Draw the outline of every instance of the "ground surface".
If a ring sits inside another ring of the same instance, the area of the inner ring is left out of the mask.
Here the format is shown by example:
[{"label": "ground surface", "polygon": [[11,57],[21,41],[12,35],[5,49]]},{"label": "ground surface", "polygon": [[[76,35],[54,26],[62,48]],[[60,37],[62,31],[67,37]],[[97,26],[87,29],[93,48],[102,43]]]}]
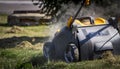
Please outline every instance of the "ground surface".
[{"label": "ground surface", "polygon": [[43,25],[39,26],[20,27],[18,26],[8,26],[6,25],[7,19],[6,15],[0,15],[0,69],[119,69],[120,67],[120,58],[119,56],[115,56],[116,61],[115,59],[114,61],[111,57],[106,59],[106,58],[101,60],[87,61],[78,62],[74,63],[67,63],[60,61],[55,62],[53,61],[46,61],[44,57],[43,56],[42,49],[44,42],[48,40],[49,36],[48,32],[49,32],[50,27],[48,26]]}]

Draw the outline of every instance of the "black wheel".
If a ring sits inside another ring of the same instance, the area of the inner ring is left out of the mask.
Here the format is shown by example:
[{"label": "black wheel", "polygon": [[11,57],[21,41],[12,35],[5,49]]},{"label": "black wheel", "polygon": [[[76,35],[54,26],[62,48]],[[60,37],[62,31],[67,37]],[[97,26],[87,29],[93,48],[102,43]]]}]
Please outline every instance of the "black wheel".
[{"label": "black wheel", "polygon": [[71,43],[70,45],[69,43],[65,51],[64,56],[66,62],[75,62],[79,60],[79,51],[76,45]]},{"label": "black wheel", "polygon": [[51,60],[54,59],[55,53],[54,55],[55,51],[54,53],[54,47],[51,42],[46,42],[43,47],[43,55],[47,60]]}]

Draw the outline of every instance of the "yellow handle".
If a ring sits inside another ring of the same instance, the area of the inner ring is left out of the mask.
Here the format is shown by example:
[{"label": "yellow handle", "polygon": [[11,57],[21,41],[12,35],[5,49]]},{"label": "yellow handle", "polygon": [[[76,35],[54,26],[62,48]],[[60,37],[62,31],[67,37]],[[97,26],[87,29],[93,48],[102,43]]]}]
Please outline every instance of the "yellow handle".
[{"label": "yellow handle", "polygon": [[89,5],[90,4],[90,0],[86,0],[85,5]]},{"label": "yellow handle", "polygon": [[67,26],[69,29],[71,26],[71,22],[72,24],[73,18],[71,17],[68,19]]}]

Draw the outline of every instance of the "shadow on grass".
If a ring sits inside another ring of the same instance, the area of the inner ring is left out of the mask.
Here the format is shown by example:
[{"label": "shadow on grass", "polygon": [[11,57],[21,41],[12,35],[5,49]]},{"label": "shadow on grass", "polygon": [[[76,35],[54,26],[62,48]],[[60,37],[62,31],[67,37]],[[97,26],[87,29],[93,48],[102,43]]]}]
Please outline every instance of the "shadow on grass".
[{"label": "shadow on grass", "polygon": [[7,27],[18,26],[22,27],[26,27],[30,26],[28,27],[37,26],[47,26],[52,24],[44,24],[32,25],[24,25],[16,24],[10,25],[7,23],[0,23],[0,26]]},{"label": "shadow on grass", "polygon": [[0,26],[8,27],[10,26],[6,23],[0,23]]},{"label": "shadow on grass", "polygon": [[32,44],[34,45],[38,43],[42,43],[48,39],[50,37],[30,37],[25,36],[21,37],[14,37],[10,38],[0,39],[0,48],[14,48],[15,47],[23,41],[28,41]]}]

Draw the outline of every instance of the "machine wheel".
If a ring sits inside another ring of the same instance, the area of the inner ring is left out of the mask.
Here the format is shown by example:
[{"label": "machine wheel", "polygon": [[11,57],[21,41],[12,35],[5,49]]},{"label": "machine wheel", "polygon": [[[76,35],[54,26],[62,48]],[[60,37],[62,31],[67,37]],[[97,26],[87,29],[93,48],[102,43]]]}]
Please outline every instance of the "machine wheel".
[{"label": "machine wheel", "polygon": [[46,42],[43,47],[43,53],[44,57],[48,60],[50,60],[54,59],[54,54],[55,56],[54,51],[54,47],[51,42]]},{"label": "machine wheel", "polygon": [[64,56],[66,62],[75,62],[79,60],[79,51],[76,45],[72,43],[70,45],[69,43],[65,51]]}]

